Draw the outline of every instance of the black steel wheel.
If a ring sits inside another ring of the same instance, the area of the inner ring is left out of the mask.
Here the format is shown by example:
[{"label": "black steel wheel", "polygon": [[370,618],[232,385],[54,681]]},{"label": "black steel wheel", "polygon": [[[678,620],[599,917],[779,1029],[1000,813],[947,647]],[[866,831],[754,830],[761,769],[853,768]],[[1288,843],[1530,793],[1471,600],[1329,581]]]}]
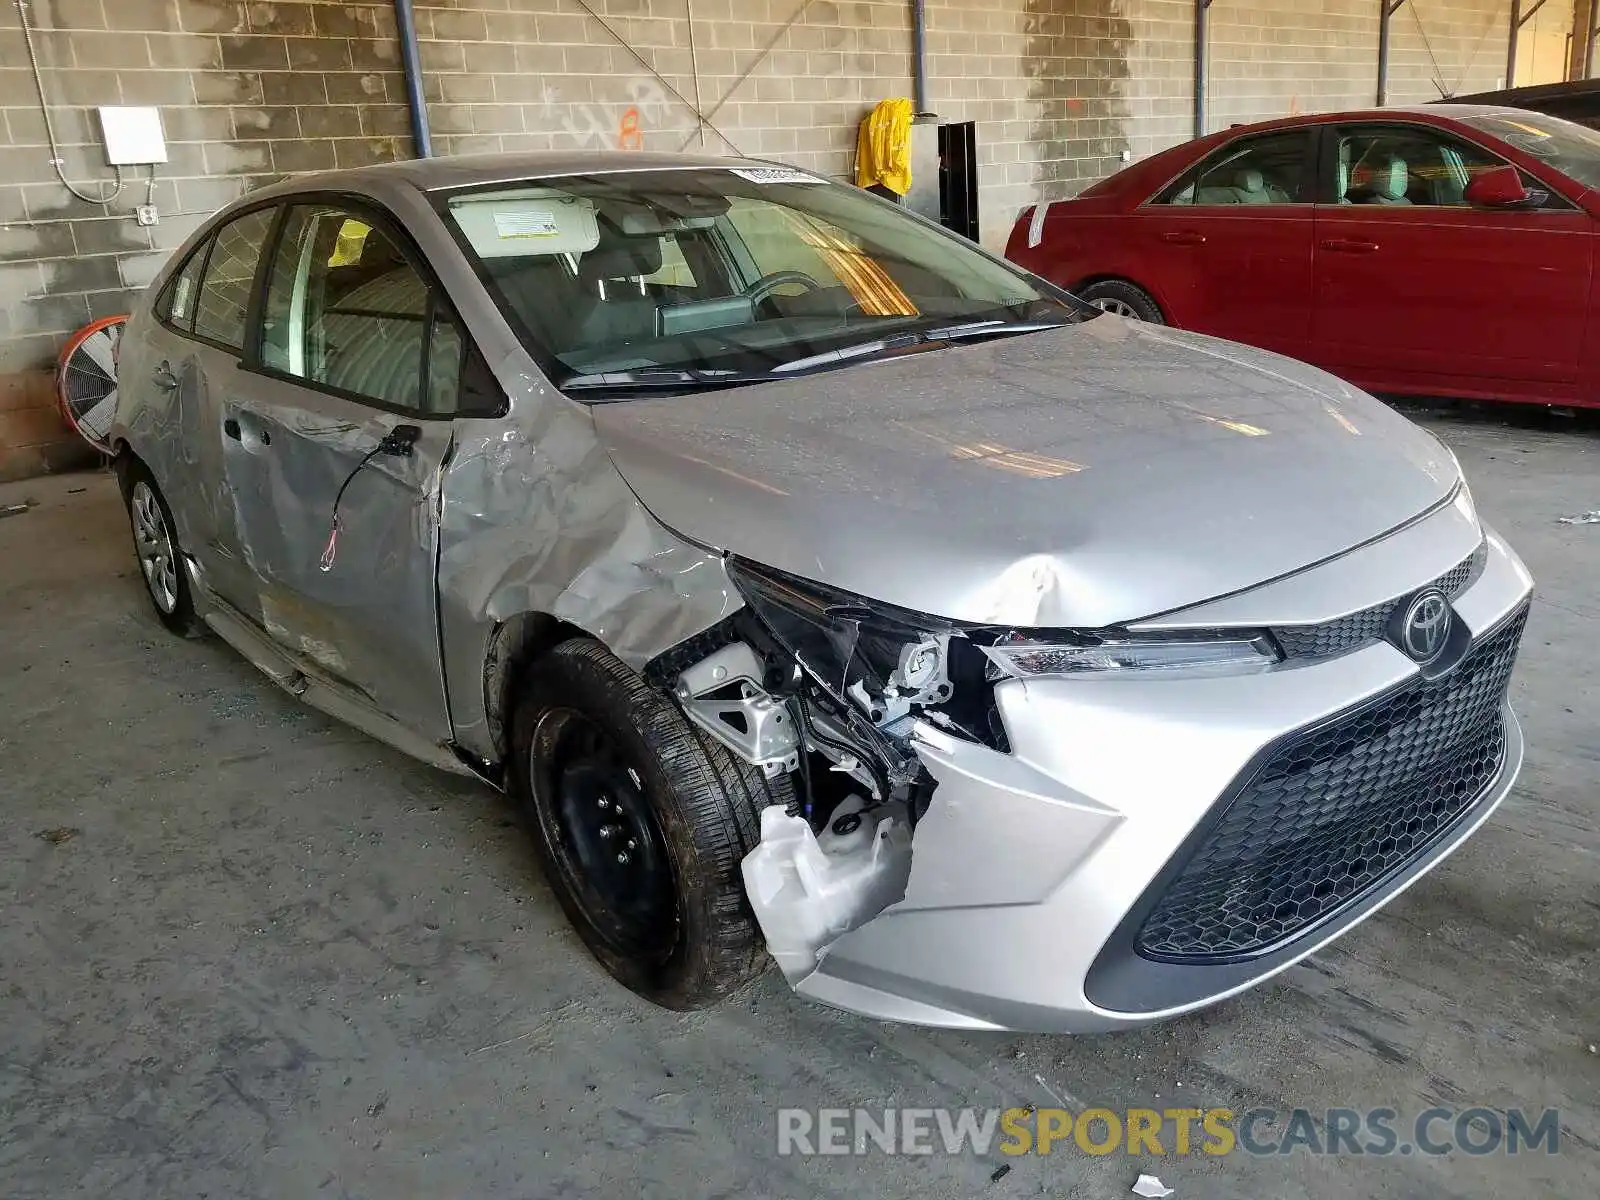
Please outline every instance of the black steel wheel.
[{"label": "black steel wheel", "polygon": [[530,667],[512,723],[513,782],[526,806],[535,846],[555,896],[593,955],[621,983],[657,1004],[680,1011],[711,1005],[762,973],[768,961],[744,892],[740,862],[758,840],[760,809],[793,800],[788,777],[769,778],[690,726],[679,709],[597,642],[577,637],[555,647]]},{"label": "black steel wheel", "polygon": [[532,815],[540,823],[539,836],[550,848],[552,865],[561,873],[563,887],[580,896],[598,934],[616,954],[658,961],[669,955],[677,930],[676,887],[672,865],[660,824],[644,791],[642,773],[627,764],[615,739],[600,725],[577,710],[564,706],[547,709],[537,718],[529,759],[539,764],[541,790],[550,803],[538,805]]}]

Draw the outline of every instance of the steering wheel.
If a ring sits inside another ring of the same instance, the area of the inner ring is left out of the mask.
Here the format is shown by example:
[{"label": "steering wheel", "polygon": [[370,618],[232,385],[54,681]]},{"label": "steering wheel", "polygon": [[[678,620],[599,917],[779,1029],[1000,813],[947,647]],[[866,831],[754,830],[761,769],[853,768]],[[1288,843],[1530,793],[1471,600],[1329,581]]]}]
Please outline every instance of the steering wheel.
[{"label": "steering wheel", "polygon": [[820,291],[824,286],[807,273],[796,270],[779,270],[765,275],[745,288],[743,294],[751,300],[753,308],[768,299],[776,289],[788,284],[797,284],[804,287],[809,291]]}]

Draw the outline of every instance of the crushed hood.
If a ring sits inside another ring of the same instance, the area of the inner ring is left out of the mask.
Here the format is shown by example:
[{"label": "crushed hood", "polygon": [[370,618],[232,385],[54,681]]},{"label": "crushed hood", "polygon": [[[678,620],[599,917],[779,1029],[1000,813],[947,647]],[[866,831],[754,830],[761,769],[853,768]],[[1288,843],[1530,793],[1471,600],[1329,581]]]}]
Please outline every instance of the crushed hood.
[{"label": "crushed hood", "polygon": [[1315,368],[1258,350],[1108,316],[1066,329],[928,351],[784,381],[690,395],[596,405],[593,417],[618,469],[658,520],[698,542],[871,598],[961,621],[1047,627],[1115,625],[1232,593],[1339,554],[1409,521],[1452,493],[1459,471],[1442,444],[1381,404]]}]

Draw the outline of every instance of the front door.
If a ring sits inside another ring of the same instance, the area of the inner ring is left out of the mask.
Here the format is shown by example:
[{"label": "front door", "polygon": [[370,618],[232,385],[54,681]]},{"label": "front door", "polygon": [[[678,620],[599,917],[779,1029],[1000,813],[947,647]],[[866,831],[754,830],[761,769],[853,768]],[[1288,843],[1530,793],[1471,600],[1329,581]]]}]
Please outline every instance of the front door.
[{"label": "front door", "polygon": [[1506,164],[1488,151],[1432,126],[1395,124],[1339,127],[1328,162],[1336,203],[1318,206],[1316,226],[1316,293],[1312,361],[1370,386],[1403,391],[1408,384],[1431,390],[1482,389],[1486,380],[1503,380],[1559,390],[1575,387],[1585,326],[1591,273],[1591,219],[1550,191],[1540,207],[1512,210],[1474,209],[1463,196],[1473,174]]},{"label": "front door", "polygon": [[1225,145],[1135,214],[1129,226],[1140,239],[1140,258],[1149,263],[1172,322],[1180,327],[1299,357],[1305,356],[1310,338],[1313,249],[1312,131],[1300,128],[1244,138]]},{"label": "front door", "polygon": [[270,262],[259,334],[247,380],[224,413],[225,460],[232,490],[240,500],[240,535],[259,590],[262,625],[282,645],[364,693],[376,707],[423,736],[442,744],[451,738],[438,643],[436,575],[441,473],[450,452],[462,350],[459,328],[402,247],[402,240],[381,217],[341,202],[290,207]]}]

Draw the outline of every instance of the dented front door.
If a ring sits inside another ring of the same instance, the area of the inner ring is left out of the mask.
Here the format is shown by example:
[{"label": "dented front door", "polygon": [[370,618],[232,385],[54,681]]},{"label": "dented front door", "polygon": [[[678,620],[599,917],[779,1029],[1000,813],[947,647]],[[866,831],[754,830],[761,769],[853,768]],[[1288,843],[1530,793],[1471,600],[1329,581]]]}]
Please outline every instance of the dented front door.
[{"label": "dented front door", "polygon": [[[450,739],[439,657],[435,583],[441,467],[451,445],[451,422],[412,420],[280,380],[256,377],[249,395],[230,403],[225,414],[224,462],[238,505],[242,551],[253,572],[264,627],[281,645],[366,694],[373,704],[415,732],[441,743]],[[408,456],[375,451],[382,440],[403,423],[420,432]]]},{"label": "dented front door", "polygon": [[462,340],[408,251],[406,239],[379,213],[341,199],[308,198],[288,209],[270,254],[249,383],[224,401],[222,454],[239,509],[239,536],[258,589],[262,625],[283,646],[364,693],[374,705],[414,732],[442,745],[451,738],[439,653],[436,580],[441,470],[451,447]]}]

